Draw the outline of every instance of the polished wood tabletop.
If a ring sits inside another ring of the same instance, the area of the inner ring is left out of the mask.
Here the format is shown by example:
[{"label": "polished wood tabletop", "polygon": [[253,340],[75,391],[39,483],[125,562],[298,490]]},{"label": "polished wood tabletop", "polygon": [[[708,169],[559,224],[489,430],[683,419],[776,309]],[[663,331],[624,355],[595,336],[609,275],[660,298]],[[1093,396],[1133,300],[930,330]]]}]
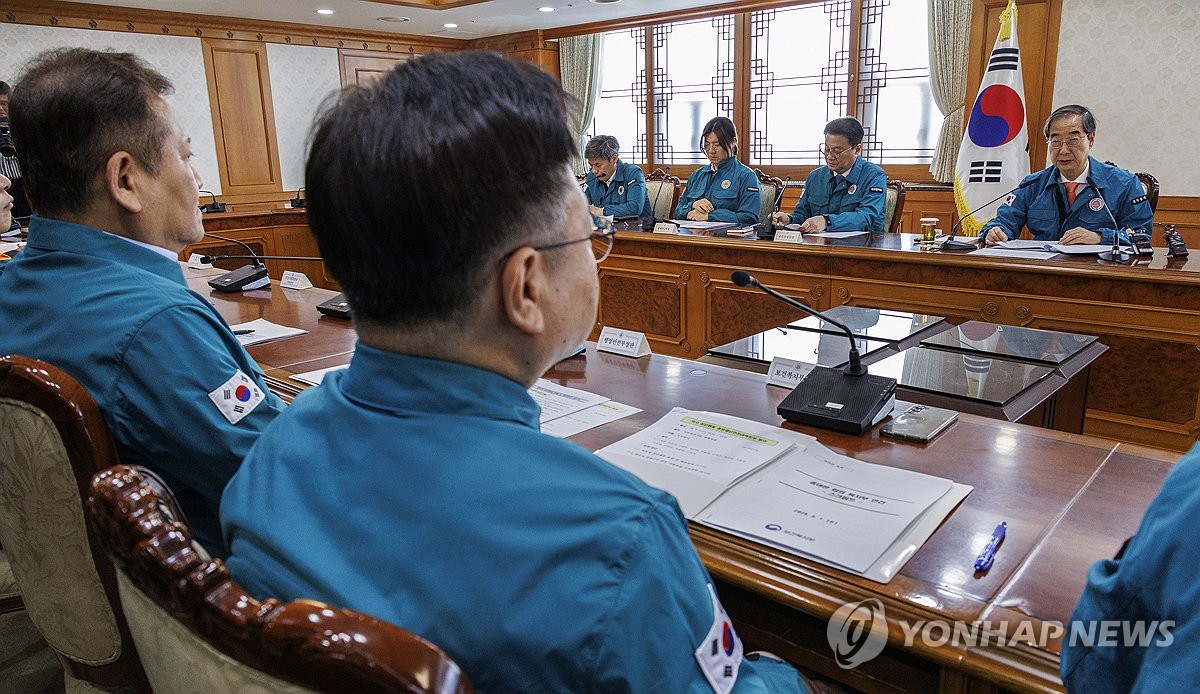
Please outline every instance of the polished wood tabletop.
[{"label": "polished wood tabletop", "polygon": [[[657,354],[636,359],[597,351],[591,343],[584,354],[562,361],[544,375],[555,383],[588,391],[643,409],[637,414],[578,434],[571,439],[592,451],[637,432],[676,407],[715,411],[810,433],[834,451],[865,461],[945,477],[975,488],[889,583],[881,584],[696,524],[689,526],[692,537],[747,645],[766,648],[866,691],[968,691],[962,687],[1000,687],[1015,691],[1062,691],[1057,675],[1059,641],[1035,644],[904,646],[903,623],[933,620],[1066,622],[1084,585],[1089,564],[1114,554],[1136,525],[1176,456],[1096,438],[987,419],[967,414],[928,445],[881,438],[878,425],[859,437],[783,423],[775,408],[789,391],[766,383],[761,374]],[[288,378],[293,373],[349,363],[356,335],[350,322],[319,315],[313,307],[333,294],[323,289],[287,290],[278,286],[234,295],[209,291],[203,271],[188,271],[191,286],[207,297],[231,324],[259,318],[309,330],[309,334],[248,349],[267,372],[272,389],[289,398],[305,386]],[[825,622],[842,604],[876,598],[886,607],[890,646],[879,658],[850,672],[833,666],[824,636]],[[999,521],[1008,522],[1008,534],[989,572],[975,573],[973,560]]]}]

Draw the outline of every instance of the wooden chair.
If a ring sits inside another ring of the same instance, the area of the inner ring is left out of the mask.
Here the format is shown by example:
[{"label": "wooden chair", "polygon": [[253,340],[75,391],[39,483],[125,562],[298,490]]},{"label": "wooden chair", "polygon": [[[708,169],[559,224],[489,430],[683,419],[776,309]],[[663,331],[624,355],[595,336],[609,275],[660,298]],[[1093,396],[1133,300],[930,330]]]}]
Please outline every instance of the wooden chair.
[{"label": "wooden chair", "polygon": [[[1137,172],[1133,174],[1138,178],[1141,183],[1151,209],[1152,214],[1156,211],[1159,195],[1160,187],[1157,178],[1151,174],[1146,172]],[[1118,166],[1110,161],[1104,163],[1114,166]]]},{"label": "wooden chair", "polygon": [[100,411],[91,396],[71,376],[47,363],[21,356],[0,357],[0,538],[31,621],[56,653],[65,670],[68,692],[123,688],[138,691],[150,691],[120,609],[115,575],[111,564],[84,520],[83,497],[93,472],[118,463],[116,449]]},{"label": "wooden chair", "polygon": [[467,677],[447,655],[432,644],[400,628],[351,610],[339,609],[316,601],[298,600],[283,604],[274,599],[256,600],[234,583],[222,561],[200,556],[170,492],[151,472],[139,467],[119,466],[95,474],[88,503],[89,519],[115,561],[123,608],[156,694],[214,691],[263,691],[434,692],[438,694],[465,694],[475,691]]},{"label": "wooden chair", "polygon": [[679,178],[668,173],[661,169],[657,168],[646,177],[647,192],[655,219],[670,219],[679,199],[681,192],[681,183]]},{"label": "wooden chair", "polygon": [[782,179],[770,175],[756,168],[753,170],[760,183],[761,203],[759,223],[766,224],[773,213],[779,210],[779,206],[784,192],[784,183]]},{"label": "wooden chair", "polygon": [[884,228],[887,233],[899,233],[906,190],[905,184],[901,181],[890,179],[887,182]]}]

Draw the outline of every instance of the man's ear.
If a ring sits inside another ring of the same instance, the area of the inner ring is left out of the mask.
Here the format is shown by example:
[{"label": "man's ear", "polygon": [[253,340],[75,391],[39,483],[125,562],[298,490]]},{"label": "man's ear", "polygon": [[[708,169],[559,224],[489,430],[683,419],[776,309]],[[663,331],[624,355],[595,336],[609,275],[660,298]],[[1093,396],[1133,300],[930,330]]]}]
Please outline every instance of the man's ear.
[{"label": "man's ear", "polygon": [[525,245],[509,255],[504,262],[499,277],[499,286],[503,311],[508,321],[519,331],[532,335],[543,333],[545,326],[543,303],[547,294],[548,272],[542,254],[531,247]]},{"label": "man's ear", "polygon": [[134,159],[131,154],[125,151],[119,151],[112,154],[106,162],[103,171],[105,190],[117,205],[129,213],[140,213],[143,209],[142,192],[141,188],[142,178],[146,172]]}]

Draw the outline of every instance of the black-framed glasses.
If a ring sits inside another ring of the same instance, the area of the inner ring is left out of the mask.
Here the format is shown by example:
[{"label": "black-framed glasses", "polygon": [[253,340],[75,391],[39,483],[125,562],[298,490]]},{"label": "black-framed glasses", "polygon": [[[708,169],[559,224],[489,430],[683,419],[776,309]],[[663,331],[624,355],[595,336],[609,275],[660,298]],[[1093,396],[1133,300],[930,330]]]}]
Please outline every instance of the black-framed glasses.
[{"label": "black-framed glasses", "polygon": [[854,146],[835,149],[831,149],[822,143],[819,147],[819,151],[821,155],[827,158],[837,158],[849,151],[853,150]]},{"label": "black-framed glasses", "polygon": [[540,246],[533,246],[534,250],[545,251],[587,241],[591,242],[595,262],[599,264],[608,257],[613,247],[616,231],[611,222],[605,217],[592,215],[593,225],[593,231],[589,236]]},{"label": "black-framed glasses", "polygon": [[1081,146],[1083,142],[1087,139],[1086,136],[1075,136],[1064,139],[1058,138],[1051,139],[1048,143],[1051,150],[1059,150],[1064,144],[1071,149],[1075,149]]}]

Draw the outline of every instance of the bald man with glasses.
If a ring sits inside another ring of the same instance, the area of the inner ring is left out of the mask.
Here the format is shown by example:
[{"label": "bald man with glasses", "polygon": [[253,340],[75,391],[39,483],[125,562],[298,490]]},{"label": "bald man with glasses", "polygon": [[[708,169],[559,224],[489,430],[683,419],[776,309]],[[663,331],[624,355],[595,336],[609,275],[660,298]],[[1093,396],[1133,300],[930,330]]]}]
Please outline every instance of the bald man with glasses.
[{"label": "bald man with glasses", "polygon": [[1089,154],[1096,140],[1096,120],[1090,110],[1080,105],[1068,105],[1056,109],[1045,122],[1044,133],[1048,141],[1048,158],[1052,165],[1025,178],[1022,188],[1010,194],[998,210],[996,216],[983,225],[980,235],[989,246],[1019,237],[1023,227],[1027,227],[1035,240],[1058,242],[1062,244],[1112,244],[1116,235],[1121,244],[1129,244],[1127,229],[1140,229],[1150,233],[1153,225],[1153,216],[1146,193],[1137,177],[1124,169],[1098,161]]}]

